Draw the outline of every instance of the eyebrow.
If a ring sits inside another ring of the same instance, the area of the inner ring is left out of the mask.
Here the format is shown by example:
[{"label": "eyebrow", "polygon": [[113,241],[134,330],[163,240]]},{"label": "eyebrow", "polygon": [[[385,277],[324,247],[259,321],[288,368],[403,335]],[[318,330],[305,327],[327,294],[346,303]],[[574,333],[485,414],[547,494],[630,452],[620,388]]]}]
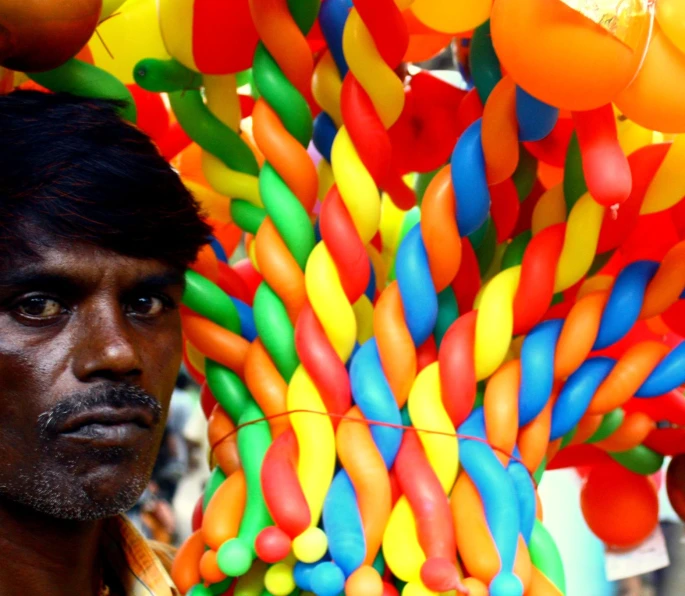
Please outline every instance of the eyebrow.
[{"label": "eyebrow", "polygon": [[[0,274],[0,289],[31,287],[36,287],[58,289],[65,289],[84,286],[82,281],[64,273],[50,272],[33,267],[10,270]],[[174,270],[142,276],[131,285],[132,288],[160,288],[177,285],[183,287],[185,283],[185,279],[183,273]]]}]

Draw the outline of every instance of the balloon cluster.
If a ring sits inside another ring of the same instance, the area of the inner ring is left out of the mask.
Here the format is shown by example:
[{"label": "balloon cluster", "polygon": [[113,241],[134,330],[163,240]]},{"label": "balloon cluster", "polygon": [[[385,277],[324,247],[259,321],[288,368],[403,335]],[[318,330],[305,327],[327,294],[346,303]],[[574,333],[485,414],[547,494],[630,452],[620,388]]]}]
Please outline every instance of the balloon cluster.
[{"label": "balloon cluster", "polygon": [[[183,594],[370,596],[457,594],[504,596],[565,594],[563,563],[544,522],[536,488],[545,470],[576,466],[585,479],[580,502],[588,525],[607,544],[625,549],[643,541],[657,525],[656,474],[666,454],[674,457],[665,479],[674,510],[685,517],[685,206],[685,27],[685,10],[679,0],[477,0],[454,2],[431,0],[159,0],[108,3],[96,36],[75,59],[85,28],[74,34],[60,59],[41,38],[26,38],[42,51],[2,51],[0,63],[31,72],[29,85],[126,100],[125,115],[150,135],[204,207],[215,234],[187,275],[183,319],[186,365],[201,385],[214,469],[194,514],[194,533],[178,552],[172,576]],[[413,66],[450,46],[459,75],[434,74]],[[115,47],[125,28],[141,33],[136,48]],[[243,237],[248,258],[229,259]],[[107,56],[94,48],[111,43]]]}]

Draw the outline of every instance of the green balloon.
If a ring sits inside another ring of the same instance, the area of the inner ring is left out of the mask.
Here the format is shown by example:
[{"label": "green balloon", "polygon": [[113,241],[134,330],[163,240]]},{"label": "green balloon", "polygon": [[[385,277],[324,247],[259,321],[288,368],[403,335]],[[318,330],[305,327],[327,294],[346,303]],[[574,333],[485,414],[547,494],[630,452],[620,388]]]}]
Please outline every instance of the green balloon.
[{"label": "green balloon", "polygon": [[210,588],[206,587],[202,584],[197,584],[191,588],[186,594],[186,596],[216,596],[214,592],[212,592]]},{"label": "green balloon", "polygon": [[571,137],[566,156],[564,169],[563,186],[564,196],[568,213],[575,204],[588,190],[583,171],[582,160],[579,143],[575,131]]},{"label": "green balloon", "polygon": [[618,408],[604,415],[604,416],[600,425],[595,432],[586,442],[590,444],[604,440],[615,432],[622,425],[625,415],[625,413],[622,408]]},{"label": "green balloon", "polygon": [[239,538],[233,538],[221,545],[217,552],[217,564],[221,571],[230,577],[238,577],[243,575],[248,572],[251,567],[254,560],[254,551]]},{"label": "green balloon", "polygon": [[212,471],[207,481],[203,495],[203,503],[202,508],[204,512],[212,497],[221,484],[226,480],[226,476],[219,466],[216,466]]},{"label": "green balloon", "polygon": [[212,596],[223,596],[223,594],[229,590],[233,581],[233,578],[229,577],[221,582],[216,583],[209,586],[209,590]]},{"label": "green balloon", "polygon": [[516,188],[520,203],[526,200],[534,187],[537,176],[537,170],[538,164],[537,159],[528,152],[522,144],[519,148],[519,161],[516,169],[512,177],[512,180]]},{"label": "green balloon", "polygon": [[507,247],[503,256],[502,261],[501,269],[504,270],[512,267],[521,265],[524,257],[525,251],[532,238],[532,232],[527,230],[514,238]]},{"label": "green balloon", "polygon": [[238,227],[248,233],[255,235],[266,216],[265,210],[255,206],[247,201],[234,198],[230,204],[231,217]]},{"label": "green balloon", "polygon": [[320,0],[288,0],[288,8],[293,18],[301,32],[305,35],[310,31],[318,15],[320,4]]},{"label": "green balloon", "polygon": [[438,313],[434,331],[434,338],[439,349],[445,334],[454,321],[458,318],[459,314],[458,306],[454,292],[450,286],[438,294]]},{"label": "green balloon", "polygon": [[471,242],[472,248],[476,251],[479,249],[483,242],[487,233],[489,224],[489,220],[486,220],[482,225],[468,236],[469,241]]},{"label": "green balloon", "polygon": [[84,97],[122,101],[120,113],[123,118],[133,123],[136,123],[137,116],[135,103],[129,90],[122,82],[111,74],[98,67],[74,58],[72,58],[62,65],[49,71],[38,73],[27,73],[30,78],[44,87],[54,92],[65,92]]},{"label": "green balloon", "polygon": [[257,89],[264,99],[277,114],[286,129],[302,146],[307,147],[312,136],[313,124],[311,112],[305,99],[286,77],[263,44],[258,43],[255,53],[253,67],[253,75]]},{"label": "green balloon", "polygon": [[493,89],[502,78],[502,74],[499,62],[492,42],[492,38],[490,30],[490,22],[489,20],[484,23],[475,29],[471,42],[470,57],[470,67],[474,84],[484,106]]},{"label": "green balloon", "polygon": [[546,469],[547,464],[547,460],[546,455],[535,472],[534,471],[533,477],[537,485],[539,485],[541,481],[543,475]]},{"label": "green balloon", "polygon": [[608,453],[615,461],[633,472],[644,475],[650,475],[656,473],[663,465],[664,456],[654,451],[643,445],[638,446],[625,452],[610,452]]},{"label": "green balloon", "polygon": [[236,171],[256,176],[259,172],[259,167],[256,159],[250,148],[240,137],[238,133],[226,125],[211,112],[204,102],[201,93],[196,90],[170,92],[168,95],[170,104],[179,123],[188,136],[205,150],[220,159],[227,167]]},{"label": "green balloon", "polygon": [[532,564],[551,581],[564,596],[566,593],[566,588],[565,577],[562,560],[555,542],[552,537],[542,523],[536,519],[530,541],[528,545]]},{"label": "green balloon", "polygon": [[440,170],[442,168],[439,168],[433,171],[422,173],[418,173],[415,178],[414,186],[414,190],[416,195],[418,205],[421,206],[422,201],[426,191],[431,182]]},{"label": "green balloon", "polygon": [[486,232],[483,241],[476,251],[476,256],[479,264],[479,268],[482,278],[487,273],[495,256],[497,245],[496,230],[491,218],[488,218]]},{"label": "green balloon", "polygon": [[253,309],[256,329],[260,338],[282,377],[288,382],[294,373],[300,362],[295,346],[294,335],[294,328],[289,318],[285,307],[280,299],[266,283],[261,283],[255,294]]},{"label": "green balloon", "polygon": [[560,448],[561,449],[565,448],[573,439],[577,432],[577,426],[576,426],[563,436]]},{"label": "green balloon", "polygon": [[298,199],[292,192],[281,177],[269,163],[265,163],[261,171],[259,181],[261,196],[268,214],[293,257],[304,272],[308,257],[315,245],[316,240],[312,224],[309,215]]},{"label": "green balloon", "polygon": [[236,334],[240,335],[241,331],[240,319],[233,300],[218,286],[208,279],[192,270],[187,270],[185,275],[186,285],[183,297],[183,302],[187,307],[220,326],[231,331]]},{"label": "green balloon", "polygon": [[175,60],[165,60],[146,58],[137,63],[133,72],[135,82],[142,88],[156,93],[188,90],[201,88],[203,84],[202,75],[185,67],[179,62]]},{"label": "green balloon", "polygon": [[383,549],[379,550],[375,559],[372,565],[374,569],[378,572],[381,577],[384,575],[386,568],[385,560],[384,559],[382,550]]},{"label": "green balloon", "polygon": [[217,401],[235,424],[237,424],[245,411],[252,402],[252,398],[247,389],[236,373],[225,367],[207,358],[205,366],[205,370],[207,383]]}]

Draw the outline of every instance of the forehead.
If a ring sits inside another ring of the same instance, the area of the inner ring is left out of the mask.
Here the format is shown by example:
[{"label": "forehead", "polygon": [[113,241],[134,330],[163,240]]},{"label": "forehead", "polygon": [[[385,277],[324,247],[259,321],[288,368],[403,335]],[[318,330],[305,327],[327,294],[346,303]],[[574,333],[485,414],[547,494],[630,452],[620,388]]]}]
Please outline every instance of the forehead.
[{"label": "forehead", "polygon": [[76,242],[67,242],[56,240],[42,240],[32,245],[35,255],[31,256],[18,256],[5,261],[0,261],[0,286],[22,285],[33,280],[56,278],[67,280],[76,284],[86,286],[94,286],[105,283],[120,285],[131,285],[142,279],[152,277],[162,277],[168,284],[182,283],[182,274],[163,262],[155,259],[142,259],[130,257],[89,244]]}]

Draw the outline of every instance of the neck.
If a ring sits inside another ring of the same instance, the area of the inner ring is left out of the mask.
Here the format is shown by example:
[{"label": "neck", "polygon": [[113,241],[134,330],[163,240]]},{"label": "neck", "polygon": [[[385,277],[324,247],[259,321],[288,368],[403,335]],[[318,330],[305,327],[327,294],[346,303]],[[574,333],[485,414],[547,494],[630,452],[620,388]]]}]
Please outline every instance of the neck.
[{"label": "neck", "polygon": [[41,514],[30,508],[0,499],[0,552],[2,556],[0,567],[0,594],[39,594],[57,596],[98,594],[101,573],[98,549],[102,525],[100,521],[83,522],[57,519]]}]

